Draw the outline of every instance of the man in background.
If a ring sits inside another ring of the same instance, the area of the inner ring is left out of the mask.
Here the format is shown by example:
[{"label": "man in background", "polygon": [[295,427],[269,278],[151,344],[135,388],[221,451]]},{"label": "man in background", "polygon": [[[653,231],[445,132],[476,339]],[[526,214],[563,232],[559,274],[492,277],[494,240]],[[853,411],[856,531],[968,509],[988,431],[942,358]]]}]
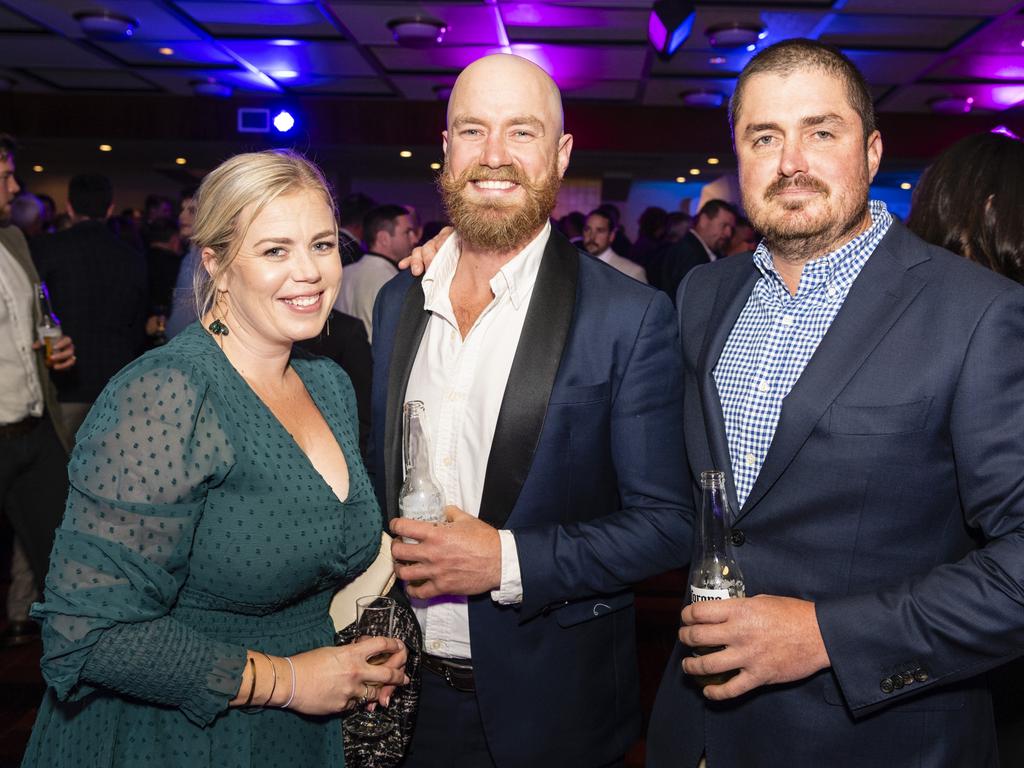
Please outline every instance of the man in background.
[{"label": "man in background", "polygon": [[[715,261],[730,241],[737,219],[736,209],[724,200],[712,199],[703,204],[691,228],[679,242],[659,252],[659,259],[647,270],[652,283],[664,291],[674,300],[678,286],[689,271],[697,266]],[[653,273],[658,275],[656,283]]]},{"label": "man in background", "polygon": [[647,283],[645,271],[640,265],[615,253],[611,245],[613,233],[612,221],[604,211],[599,209],[591,212],[586,218],[583,233],[583,244],[586,251],[599,260],[640,282]]}]

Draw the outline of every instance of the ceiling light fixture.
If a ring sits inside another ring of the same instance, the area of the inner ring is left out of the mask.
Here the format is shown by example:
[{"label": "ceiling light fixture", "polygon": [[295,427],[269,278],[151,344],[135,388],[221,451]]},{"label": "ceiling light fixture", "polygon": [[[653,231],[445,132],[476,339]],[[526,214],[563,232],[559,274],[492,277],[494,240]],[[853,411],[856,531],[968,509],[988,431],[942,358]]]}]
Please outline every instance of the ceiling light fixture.
[{"label": "ceiling light fixture", "polygon": [[178,165],[184,165],[187,163],[187,159],[184,157],[177,157],[174,162]]},{"label": "ceiling light fixture", "polygon": [[112,146],[108,144],[102,144],[97,148],[102,152],[111,152],[112,150]]},{"label": "ceiling light fixture", "polygon": [[401,158],[411,158],[413,153],[409,150],[400,150],[399,154]]},{"label": "ceiling light fixture", "polygon": [[691,175],[695,176],[700,175],[701,172],[699,168],[692,168],[688,170],[690,174]]},{"label": "ceiling light fixture", "polygon": [[190,82],[194,94],[198,96],[204,96],[222,98],[230,97],[234,90],[229,86],[212,79],[207,80],[195,80]]},{"label": "ceiling light fixture", "polygon": [[720,159],[716,157],[709,157],[706,162],[710,165],[717,165],[720,163]]},{"label": "ceiling light fixture", "polygon": [[685,176],[679,176],[675,178],[676,183],[685,183],[687,180]]},{"label": "ceiling light fixture", "polygon": [[299,77],[299,72],[295,70],[285,69],[281,69],[279,70],[273,70],[268,73],[271,77],[278,80],[285,79],[293,79]]},{"label": "ceiling light fixture", "polygon": [[44,166],[37,164],[32,167],[32,170],[36,173],[42,173],[44,170]]},{"label": "ceiling light fixture", "polygon": [[908,182],[904,182],[899,185],[901,190],[909,190],[912,188],[912,184]]},{"label": "ceiling light fixture", "polygon": [[935,112],[942,114],[964,114],[972,111],[974,101],[973,97],[967,97],[947,95],[938,97],[931,99],[927,102],[929,107]]},{"label": "ceiling light fixture", "polygon": [[709,27],[704,31],[712,48],[737,48],[755,45],[762,35],[767,33],[765,27],[759,24],[749,23],[730,22]]},{"label": "ceiling light fixture", "polygon": [[158,53],[165,56],[170,56],[174,54],[174,50],[169,47],[162,47],[158,49]]},{"label": "ceiling light fixture", "polygon": [[695,18],[696,11],[694,3],[677,0],[657,0],[653,6],[648,19],[648,38],[653,48],[663,57],[668,58],[684,43],[691,33]]},{"label": "ceiling light fixture", "polygon": [[442,166],[440,163],[436,162],[432,162],[429,166],[431,170],[440,170]]},{"label": "ceiling light fixture", "polygon": [[391,31],[395,41],[401,45],[412,48],[428,48],[441,43],[448,28],[444,22],[435,18],[422,16],[391,19],[386,25]]},{"label": "ceiling light fixture", "polygon": [[89,10],[76,12],[73,17],[79,24],[82,30],[88,37],[99,40],[110,41],[123,40],[132,37],[139,26],[139,21],[134,18],[104,10]]},{"label": "ceiling light fixture", "polygon": [[272,123],[275,129],[280,133],[286,133],[294,128],[296,121],[290,112],[284,110],[280,110],[277,115],[273,118]]},{"label": "ceiling light fixture", "polygon": [[709,109],[718,108],[723,104],[726,98],[724,93],[718,91],[706,90],[692,90],[683,92],[679,95],[683,104],[690,107]]}]

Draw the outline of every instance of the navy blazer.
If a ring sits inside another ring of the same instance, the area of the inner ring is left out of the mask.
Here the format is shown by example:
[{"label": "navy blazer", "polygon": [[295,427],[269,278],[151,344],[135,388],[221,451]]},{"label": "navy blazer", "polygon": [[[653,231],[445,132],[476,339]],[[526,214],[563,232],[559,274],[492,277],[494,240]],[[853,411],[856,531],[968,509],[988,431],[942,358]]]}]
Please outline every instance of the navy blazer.
[{"label": "navy blazer", "polygon": [[[546,247],[501,406],[487,466],[480,519],[514,532],[524,587],[522,604],[501,607],[485,593],[469,599],[469,620],[478,699],[489,747],[498,766],[599,766],[625,754],[640,730],[632,583],[689,560],[691,513],[683,467],[679,355],[674,319],[668,297],[579,252],[560,234],[553,231]],[[383,509],[394,518],[401,481],[401,411],[408,379],[428,319],[420,281],[402,272],[379,293],[374,314],[373,445],[375,476]]]},{"label": "navy blazer", "polygon": [[[981,673],[1022,652],[1024,636],[1024,288],[917,238],[897,221],[873,252],[812,359],[784,402],[777,430],[761,472],[734,525],[744,543],[737,550],[749,594],[774,594],[813,600],[832,667],[800,682],[761,688],[730,702],[708,703],[679,668],[684,649],[677,643],[658,694],[647,743],[649,767],[695,766],[703,749],[712,768],[779,766],[988,766],[997,764],[990,698]],[[759,274],[748,257],[733,257],[694,270],[680,288],[678,301],[683,351],[686,449],[692,474],[709,465],[729,467],[725,427],[712,371]]]}]

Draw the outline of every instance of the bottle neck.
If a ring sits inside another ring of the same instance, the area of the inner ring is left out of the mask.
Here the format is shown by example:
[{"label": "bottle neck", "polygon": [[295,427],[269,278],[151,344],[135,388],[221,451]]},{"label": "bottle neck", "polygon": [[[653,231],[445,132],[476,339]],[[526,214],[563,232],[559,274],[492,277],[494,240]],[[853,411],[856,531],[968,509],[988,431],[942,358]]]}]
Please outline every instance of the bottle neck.
[{"label": "bottle neck", "polygon": [[701,544],[705,556],[722,557],[728,555],[731,548],[730,533],[729,507],[724,487],[709,487],[705,486],[702,493],[701,528]]},{"label": "bottle neck", "polygon": [[432,475],[428,445],[421,412],[413,411],[407,411],[405,415],[404,434],[403,432],[404,446],[403,454],[405,465],[405,472],[407,477],[414,473],[425,473],[428,477]]}]

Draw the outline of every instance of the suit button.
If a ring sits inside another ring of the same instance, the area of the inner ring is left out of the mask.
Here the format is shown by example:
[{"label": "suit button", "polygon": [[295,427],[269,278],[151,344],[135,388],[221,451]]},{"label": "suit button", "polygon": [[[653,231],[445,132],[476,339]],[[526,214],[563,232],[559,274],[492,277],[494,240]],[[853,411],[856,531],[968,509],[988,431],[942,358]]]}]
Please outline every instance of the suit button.
[{"label": "suit button", "polygon": [[918,682],[925,682],[930,678],[927,672],[920,668],[918,668],[913,671],[914,679]]},{"label": "suit button", "polygon": [[551,611],[551,605],[547,605],[542,609],[541,614],[546,617],[550,615]]},{"label": "suit button", "polygon": [[895,689],[901,689],[904,685],[903,677],[899,674],[894,674],[890,679]]},{"label": "suit button", "polygon": [[904,671],[901,676],[904,685],[909,685],[915,682],[914,674],[910,671]]},{"label": "suit button", "polygon": [[893,681],[889,678],[883,678],[880,683],[880,687],[883,693],[888,694],[892,693],[894,689]]},{"label": "suit button", "polygon": [[742,530],[734,529],[731,533],[731,541],[733,545],[738,547],[743,545],[745,542],[745,534]]}]

